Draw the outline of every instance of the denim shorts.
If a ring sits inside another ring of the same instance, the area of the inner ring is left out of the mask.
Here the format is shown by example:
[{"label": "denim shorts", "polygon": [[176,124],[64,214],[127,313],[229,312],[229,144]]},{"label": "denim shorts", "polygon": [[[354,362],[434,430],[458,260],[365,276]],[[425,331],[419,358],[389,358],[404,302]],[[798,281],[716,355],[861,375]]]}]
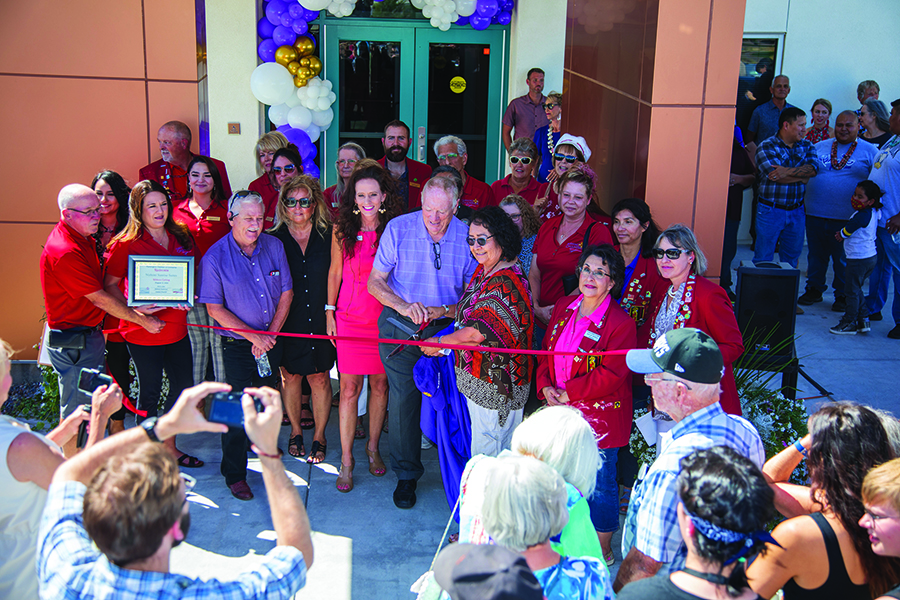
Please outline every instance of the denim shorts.
[{"label": "denim shorts", "polygon": [[595,491],[592,496],[587,499],[590,511],[591,520],[596,531],[603,533],[617,532],[619,526],[618,493],[618,486],[616,478],[617,472],[617,460],[619,448],[599,449],[600,465],[597,474]]}]

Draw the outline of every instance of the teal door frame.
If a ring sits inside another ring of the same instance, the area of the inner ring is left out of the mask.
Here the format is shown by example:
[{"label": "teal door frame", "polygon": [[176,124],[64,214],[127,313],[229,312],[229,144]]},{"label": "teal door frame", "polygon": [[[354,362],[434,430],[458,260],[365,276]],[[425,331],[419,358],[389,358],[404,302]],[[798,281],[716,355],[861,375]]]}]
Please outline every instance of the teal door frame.
[{"label": "teal door frame", "polygon": [[[400,42],[400,119],[411,126],[411,144],[408,157],[417,157],[417,133],[420,127],[427,127],[428,103],[429,43],[485,44],[490,46],[490,63],[491,83],[488,93],[488,107],[486,172],[488,183],[500,178],[504,166],[500,123],[506,103],[506,92],[508,85],[508,60],[509,44],[508,27],[493,26],[483,31],[453,26],[447,33],[431,27],[429,21],[390,19],[326,19],[322,25],[321,44],[324,50],[324,64],[323,77],[331,81],[335,92],[339,95],[339,41],[344,40],[367,40],[381,42]],[[337,176],[335,166],[339,136],[339,116],[335,107],[336,114],[331,127],[323,133],[320,145],[320,170],[323,189],[336,183]],[[496,144],[490,143],[490,136],[496,136]],[[425,92],[418,96],[417,91]]]}]

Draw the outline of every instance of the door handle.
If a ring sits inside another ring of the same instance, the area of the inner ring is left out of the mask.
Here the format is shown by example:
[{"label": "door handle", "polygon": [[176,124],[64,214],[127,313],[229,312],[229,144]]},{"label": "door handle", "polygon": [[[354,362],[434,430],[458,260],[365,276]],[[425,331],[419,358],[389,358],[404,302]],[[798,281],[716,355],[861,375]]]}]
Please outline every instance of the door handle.
[{"label": "door handle", "polygon": [[426,140],[426,127],[418,127],[417,134],[417,156],[416,160],[420,162],[425,163],[427,159]]}]

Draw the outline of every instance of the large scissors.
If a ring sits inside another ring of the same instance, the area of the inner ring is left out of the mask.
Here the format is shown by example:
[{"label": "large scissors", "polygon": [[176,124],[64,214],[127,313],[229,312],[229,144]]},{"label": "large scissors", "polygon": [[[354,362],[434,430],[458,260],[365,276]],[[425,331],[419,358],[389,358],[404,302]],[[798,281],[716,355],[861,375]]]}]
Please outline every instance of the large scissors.
[{"label": "large scissors", "polygon": [[[414,331],[404,323],[390,316],[387,321],[410,335],[407,341],[420,341],[425,329],[433,322],[429,320],[423,322],[416,331]],[[406,344],[398,344],[388,355],[385,359],[389,359],[402,351],[406,346]]]}]

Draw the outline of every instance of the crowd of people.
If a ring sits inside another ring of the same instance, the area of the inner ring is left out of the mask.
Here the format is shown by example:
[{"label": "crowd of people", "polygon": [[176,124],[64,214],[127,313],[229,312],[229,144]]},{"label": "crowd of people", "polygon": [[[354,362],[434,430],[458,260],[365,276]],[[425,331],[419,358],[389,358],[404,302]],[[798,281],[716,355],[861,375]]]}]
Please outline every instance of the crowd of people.
[{"label": "crowd of people", "polygon": [[[844,314],[830,333],[844,335],[870,332],[872,320],[882,320],[892,273],[894,277],[893,327],[887,337],[900,340],[900,241],[900,163],[897,158],[900,129],[900,99],[891,103],[890,113],[879,97],[880,85],[871,79],[861,82],[856,89],[860,106],[839,111],[831,126],[832,102],[821,97],[812,102],[809,126],[805,111],[786,102],[791,89],[787,75],[776,75],[772,79],[765,98],[760,98],[747,123],[735,126],[720,284],[731,293],[731,268],[735,254],[743,191],[754,187],[751,233],[754,237],[754,263],[772,262],[777,247],[780,261],[797,268],[805,238],[808,248],[808,272],[804,291],[798,298],[797,314],[803,314],[802,307],[820,303],[828,287],[826,276],[831,262],[834,299],[831,309]],[[772,66],[760,63],[762,83]],[[868,294],[863,288],[868,280]]]},{"label": "crowd of people", "polygon": [[[90,186],[68,184],[59,193],[60,221],[49,236],[40,263],[50,340],[49,355],[60,382],[60,426],[45,438],[28,433],[10,418],[0,422],[0,440],[8,457],[5,476],[32,512],[17,515],[27,535],[16,538],[16,560],[0,567],[0,593],[6,584],[61,597],[76,585],[80,591],[134,584],[140,595],[176,583],[199,591],[212,584],[168,575],[169,550],[187,535],[190,479],[178,470],[205,466],[176,446],[176,436],[202,431],[221,433],[221,473],[232,495],[245,502],[255,497],[247,482],[248,451],[259,456],[279,545],[266,558],[267,567],[232,585],[253,585],[279,598],[301,587],[312,558],[309,523],[297,494],[280,467],[283,454],[276,443],[281,425],[291,425],[286,452],[312,464],[330,460],[326,432],[333,403],[330,371],[336,365],[340,468],[335,485],[344,494],[354,490],[354,441],[363,438],[371,476],[384,477],[390,467],[397,479],[392,502],[403,510],[416,505],[417,483],[424,473],[423,365],[442,370],[445,418],[437,442],[450,506],[459,498],[460,545],[435,566],[435,579],[453,598],[463,587],[500,576],[550,598],[770,597],[780,588],[792,599],[837,581],[853,597],[878,597],[900,582],[900,570],[871,533],[897,513],[894,491],[862,494],[863,475],[896,457],[890,437],[899,428],[862,405],[831,406],[814,414],[808,435],[766,462],[758,431],[742,415],[732,366],[744,348],[727,288],[706,280],[707,261],[694,233],[684,224],[660,229],[644,199],[622,198],[608,215],[601,209],[586,139],[560,130],[561,93],[542,95],[543,71],[528,72],[529,93],[511,102],[503,127],[511,174],[489,185],[466,172],[466,142],[447,135],[433,144],[439,167],[408,159],[410,128],[398,120],[384,126],[383,158],[370,159],[357,143],[343,144],[335,164],[338,184],[323,190],[293,145],[277,131],[262,135],[253,155],[260,176],[245,189],[232,193],[224,163],[190,152],[191,132],[183,123],[169,121],[158,130],[161,159],[142,169],[135,185],[114,171],[101,171]],[[804,214],[827,203],[815,194],[851,192],[856,213],[828,236],[811,211],[805,234],[815,227],[825,254],[818,256],[822,284],[829,256],[840,266],[847,314],[834,333],[861,331],[868,306],[860,294],[863,281],[894,260],[892,219],[875,230],[879,217],[890,216],[900,164],[891,152],[900,136],[883,142],[884,150],[857,139],[860,118],[844,110],[831,130],[826,99],[813,104],[815,148],[806,140],[805,112],[786,105],[788,78],[775,77],[771,101],[752,115],[755,157],[737,140],[732,186],[749,187],[758,171],[757,261],[771,260],[775,245],[795,266],[804,237]],[[130,257],[173,257],[194,260],[195,298],[177,305],[134,305]],[[635,408],[647,407],[667,442],[638,478],[628,446]],[[208,394],[243,390],[244,428],[208,422],[200,410]],[[93,412],[81,410],[79,376],[83,368],[110,372],[115,381],[92,394]],[[138,427],[124,431],[123,394],[129,389],[128,359],[134,360],[140,393],[133,401]],[[884,108],[869,100],[864,105],[871,140],[884,136]],[[796,489],[785,482],[808,450],[811,488]],[[627,512],[622,536],[622,563],[613,581],[613,536]],[[481,578],[460,573],[467,561],[490,556]],[[90,420],[86,449],[76,454],[74,435],[79,423]],[[770,535],[764,530],[775,509],[789,518]],[[38,571],[22,569],[21,552],[38,554]],[[512,552],[477,552],[465,546],[500,546]],[[388,430],[389,460],[380,456],[380,438]],[[804,298],[820,293],[812,271]],[[0,400],[9,388],[9,347]],[[889,120],[900,133],[900,100]],[[439,441],[457,434],[451,449]]]}]

